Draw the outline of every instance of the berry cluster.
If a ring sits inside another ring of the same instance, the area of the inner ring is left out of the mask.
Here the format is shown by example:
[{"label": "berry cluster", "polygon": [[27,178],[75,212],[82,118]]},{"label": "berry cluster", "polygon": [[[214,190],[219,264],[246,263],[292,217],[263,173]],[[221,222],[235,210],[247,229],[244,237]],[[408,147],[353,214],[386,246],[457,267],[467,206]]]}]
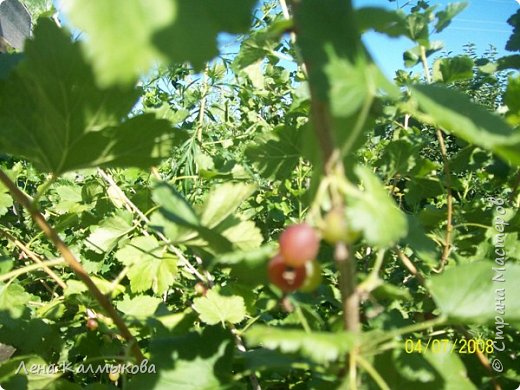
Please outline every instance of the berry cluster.
[{"label": "berry cluster", "polygon": [[[279,239],[279,253],[272,258],[268,265],[268,272],[270,281],[284,292],[290,292],[296,290],[307,292],[315,290],[321,283],[321,267],[315,259],[319,251],[320,237],[312,227],[305,223],[290,226],[283,231]],[[359,239],[361,232],[353,229],[348,225],[342,210],[337,208],[331,210],[320,223],[321,238],[333,245],[340,242],[353,243]]]},{"label": "berry cluster", "polygon": [[313,228],[304,223],[290,226],[284,230],[279,239],[280,251],[270,261],[268,265],[268,272],[270,281],[284,292],[289,292],[299,289],[302,291],[312,291],[321,283],[321,270],[319,264],[315,259],[318,253],[320,240],[318,235]]}]

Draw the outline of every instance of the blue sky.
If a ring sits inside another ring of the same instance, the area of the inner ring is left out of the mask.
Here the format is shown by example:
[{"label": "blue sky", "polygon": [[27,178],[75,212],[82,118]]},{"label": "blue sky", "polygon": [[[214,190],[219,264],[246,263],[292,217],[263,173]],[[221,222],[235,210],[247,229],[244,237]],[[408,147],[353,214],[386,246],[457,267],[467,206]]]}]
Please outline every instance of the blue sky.
[{"label": "blue sky", "polygon": [[[512,31],[512,27],[507,24],[507,19],[518,9],[520,0],[468,0],[468,7],[454,19],[451,25],[440,34],[436,35],[431,39],[444,41],[444,51],[456,54],[462,53],[464,45],[471,42],[476,44],[477,53],[482,53],[491,45],[496,47],[499,55],[506,55],[504,46]],[[372,32],[365,34],[364,39],[375,60],[389,77],[393,78],[396,70],[404,68],[402,57],[404,51],[413,47],[413,43],[405,38],[394,39]],[[404,5],[408,0],[399,0],[392,2],[385,0],[353,0],[354,7],[377,6],[395,10],[398,5]],[[219,39],[220,43],[224,45],[223,52],[234,52],[238,50],[235,39],[223,33],[223,39]],[[431,0],[430,5],[437,5],[440,10],[453,1],[443,0]],[[56,5],[60,0],[53,0]],[[415,4],[415,0],[409,3]]]},{"label": "blue sky", "polygon": [[[499,55],[503,55],[507,53],[504,48],[507,41],[512,31],[512,27],[507,24],[507,19],[518,9],[519,5],[516,0],[474,0],[468,2],[468,6],[463,12],[456,16],[451,25],[440,34],[436,35],[432,39],[444,41],[444,51],[456,54],[462,53],[463,45],[471,42],[476,44],[477,53],[483,53],[491,44],[497,48]],[[364,39],[375,60],[383,69],[388,76],[392,77],[397,69],[403,68],[402,53],[413,46],[412,42],[406,39],[391,39],[376,33],[367,33]],[[387,0],[353,0],[355,7],[370,6],[378,6],[396,10],[396,2],[391,3]],[[438,0],[429,2],[431,5],[438,4],[439,9],[454,1]],[[398,0],[401,6],[406,0]]]}]

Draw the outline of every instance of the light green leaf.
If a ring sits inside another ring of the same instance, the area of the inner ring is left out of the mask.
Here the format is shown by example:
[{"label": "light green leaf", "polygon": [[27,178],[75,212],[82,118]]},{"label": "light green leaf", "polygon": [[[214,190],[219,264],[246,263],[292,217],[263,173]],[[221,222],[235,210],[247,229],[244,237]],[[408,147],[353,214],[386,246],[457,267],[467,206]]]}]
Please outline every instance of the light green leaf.
[{"label": "light green leaf", "polygon": [[145,318],[153,316],[159,305],[162,302],[160,298],[147,296],[137,296],[131,299],[127,297],[123,300],[117,303],[117,309],[129,316],[140,318]]},{"label": "light green leaf", "polygon": [[[153,190],[152,198],[161,207],[152,216],[151,221],[153,226],[157,229],[163,230],[171,240],[175,241],[184,239],[190,241],[195,246],[208,246],[212,249],[218,252],[229,252],[232,248],[232,244],[224,237],[216,231],[206,227],[201,224],[198,216],[191,206],[181,194],[177,192],[174,187],[165,183],[159,183]],[[198,237],[202,239],[197,241]]]},{"label": "light green leaf", "polygon": [[439,351],[432,352],[431,349],[425,351],[424,357],[433,367],[435,372],[439,373],[443,379],[444,385],[441,389],[445,390],[476,390],[477,388],[471,381],[468,376],[466,367],[459,357],[457,353],[450,353],[451,349],[454,346],[450,343]]},{"label": "light green leaf", "polygon": [[254,185],[242,183],[226,183],[217,187],[210,192],[204,204],[204,209],[201,218],[201,223],[208,228],[212,228],[216,226],[237,210],[244,201],[251,196],[256,189]]},{"label": "light green leaf", "polygon": [[243,298],[239,296],[222,296],[213,290],[208,290],[207,294],[203,297],[195,298],[193,305],[194,310],[198,312],[202,321],[210,325],[215,325],[220,323],[224,325],[227,322],[234,324],[241,322],[245,318],[246,312],[245,304]]},{"label": "light green leaf", "polygon": [[87,51],[95,66],[96,76],[101,84],[122,83],[131,84],[137,79],[138,75],[147,71],[155,59],[159,58],[160,54],[152,44],[153,33],[173,22],[175,3],[170,0],[91,0],[86,3],[79,0],[67,0],[63,2],[64,8],[72,23],[87,34],[85,42]]},{"label": "light green leaf", "polygon": [[[501,302],[504,306],[503,319],[520,325],[520,286],[518,282],[520,275],[520,265],[514,264],[505,264],[505,271],[498,270],[500,266],[492,262],[475,262],[448,269],[441,274],[432,278],[428,284],[430,291],[442,314],[447,315],[450,320],[465,324],[474,323],[481,324],[495,322],[495,316],[499,315],[496,310],[496,303]],[[496,301],[502,296],[497,294],[497,289],[503,289],[503,301]]]},{"label": "light green leaf", "polygon": [[354,64],[347,60],[338,57],[332,53],[329,54],[330,59],[324,70],[328,80],[334,80],[330,87],[329,94],[331,112],[334,117],[348,117],[359,110],[369,94],[375,91],[370,91],[367,69],[369,65],[360,60]]},{"label": "light green leaf", "polygon": [[390,246],[400,239],[407,235],[407,221],[405,216],[390,197],[387,191],[379,180],[368,168],[359,166],[355,168],[355,172],[362,182],[365,190],[361,192],[350,192],[347,196],[347,217],[350,225],[355,230],[363,231],[364,239],[371,245],[382,247]]},{"label": "light green leaf", "polygon": [[223,231],[222,234],[225,237],[233,244],[235,248],[242,250],[249,250],[257,248],[262,244],[263,238],[260,229],[257,228],[253,221],[242,221],[237,224]]},{"label": "light green leaf", "polygon": [[151,288],[155,293],[159,295],[163,293],[173,284],[177,271],[177,258],[166,252],[164,247],[160,245],[156,238],[152,236],[140,236],[134,238],[116,253],[115,257],[129,267],[127,275],[130,281],[131,290],[134,292],[140,292],[145,291]]},{"label": "light green leaf", "polygon": [[26,292],[23,287],[17,284],[8,284],[0,283],[0,311],[7,311],[12,318],[17,318],[21,316],[27,307],[26,304],[32,299],[32,295]]},{"label": "light green leaf", "polygon": [[98,226],[92,226],[91,229],[92,233],[86,238],[86,247],[98,253],[107,252],[111,251],[116,245],[119,240],[133,229],[132,222],[132,215],[126,211],[117,211],[114,215],[106,219]]},{"label": "light green leaf", "polygon": [[473,75],[473,70],[474,62],[469,56],[456,56],[455,57],[445,58],[441,58],[435,61],[433,67],[433,79],[438,82],[449,83],[460,80],[472,79]]},{"label": "light green leaf", "polygon": [[[410,49],[403,53],[403,59],[406,67],[413,67],[421,61],[420,54],[421,50],[420,46],[413,47],[415,48]],[[440,41],[430,41],[426,47],[425,45],[425,52],[427,57],[443,48],[443,43]]]},{"label": "light green leaf", "polygon": [[296,353],[320,363],[326,363],[335,361],[348,352],[352,347],[356,339],[354,335],[346,333],[332,333],[318,332],[308,333],[302,330],[284,329],[257,325],[254,326],[245,333],[245,337],[249,345],[254,346],[261,346],[268,349],[277,349],[285,353]]},{"label": "light green leaf", "polygon": [[258,136],[253,144],[246,149],[246,155],[254,164],[264,177],[274,177],[281,179],[288,177],[293,171],[298,163],[302,150],[302,138],[303,130],[292,127],[279,126],[271,132]]},{"label": "light green leaf", "polygon": [[459,92],[432,85],[413,86],[413,94],[418,104],[420,111],[414,110],[416,115],[422,120],[434,126],[438,126],[449,132],[471,143],[494,152],[503,158],[510,161],[514,164],[520,165],[520,131],[511,129],[504,120],[496,115],[490,113],[484,108],[471,102],[468,97]]},{"label": "light green leaf", "polygon": [[0,216],[2,216],[6,214],[8,210],[8,208],[12,206],[13,205],[13,201],[11,197],[8,193],[4,193],[0,192]]},{"label": "light green leaf", "polygon": [[[117,296],[125,292],[125,286],[119,284],[113,285],[111,281],[95,276],[90,276],[94,283],[103,294],[109,294],[113,297]],[[89,291],[87,287],[83,282],[76,280],[69,280],[65,283],[67,284],[67,288],[65,292],[65,296],[68,296],[76,294],[81,294],[85,293]]]}]

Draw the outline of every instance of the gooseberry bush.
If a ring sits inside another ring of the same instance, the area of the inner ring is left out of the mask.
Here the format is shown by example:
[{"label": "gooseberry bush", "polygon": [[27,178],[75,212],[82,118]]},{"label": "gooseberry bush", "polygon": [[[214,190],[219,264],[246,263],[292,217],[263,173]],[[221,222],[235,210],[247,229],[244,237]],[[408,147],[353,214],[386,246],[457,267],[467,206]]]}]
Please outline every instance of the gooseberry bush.
[{"label": "gooseberry bush", "polygon": [[[64,27],[52,10],[43,10],[23,51],[0,54],[0,386],[5,389],[487,389],[516,388],[520,382],[520,212],[520,145],[519,12],[509,18],[513,33],[504,46],[512,54],[500,57],[491,49],[481,56],[473,44],[457,55],[445,52],[436,37],[468,4],[435,5],[422,0],[393,8],[353,7],[351,0],[254,1],[250,0],[63,0]],[[403,53],[404,66],[391,81],[376,64],[362,38],[367,31],[409,41],[410,49]]]}]

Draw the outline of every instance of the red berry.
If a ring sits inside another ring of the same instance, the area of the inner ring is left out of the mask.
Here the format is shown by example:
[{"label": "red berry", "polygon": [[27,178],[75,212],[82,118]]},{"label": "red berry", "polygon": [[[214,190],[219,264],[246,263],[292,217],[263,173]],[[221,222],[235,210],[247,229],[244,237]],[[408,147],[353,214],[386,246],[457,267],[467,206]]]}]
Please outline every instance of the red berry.
[{"label": "red berry", "polygon": [[280,253],[283,257],[286,264],[295,267],[301,267],[307,262],[316,258],[319,248],[319,236],[312,227],[307,224],[303,223],[290,226],[284,230],[280,236],[279,242],[280,246]]},{"label": "red berry", "polygon": [[89,318],[87,321],[86,325],[87,329],[91,331],[95,331],[98,327],[98,323],[96,319],[92,318]]},{"label": "red berry", "polygon": [[268,274],[271,282],[285,292],[290,292],[299,288],[304,282],[306,275],[306,271],[305,266],[294,268],[286,264],[283,258],[279,253],[270,260],[268,267]]}]

